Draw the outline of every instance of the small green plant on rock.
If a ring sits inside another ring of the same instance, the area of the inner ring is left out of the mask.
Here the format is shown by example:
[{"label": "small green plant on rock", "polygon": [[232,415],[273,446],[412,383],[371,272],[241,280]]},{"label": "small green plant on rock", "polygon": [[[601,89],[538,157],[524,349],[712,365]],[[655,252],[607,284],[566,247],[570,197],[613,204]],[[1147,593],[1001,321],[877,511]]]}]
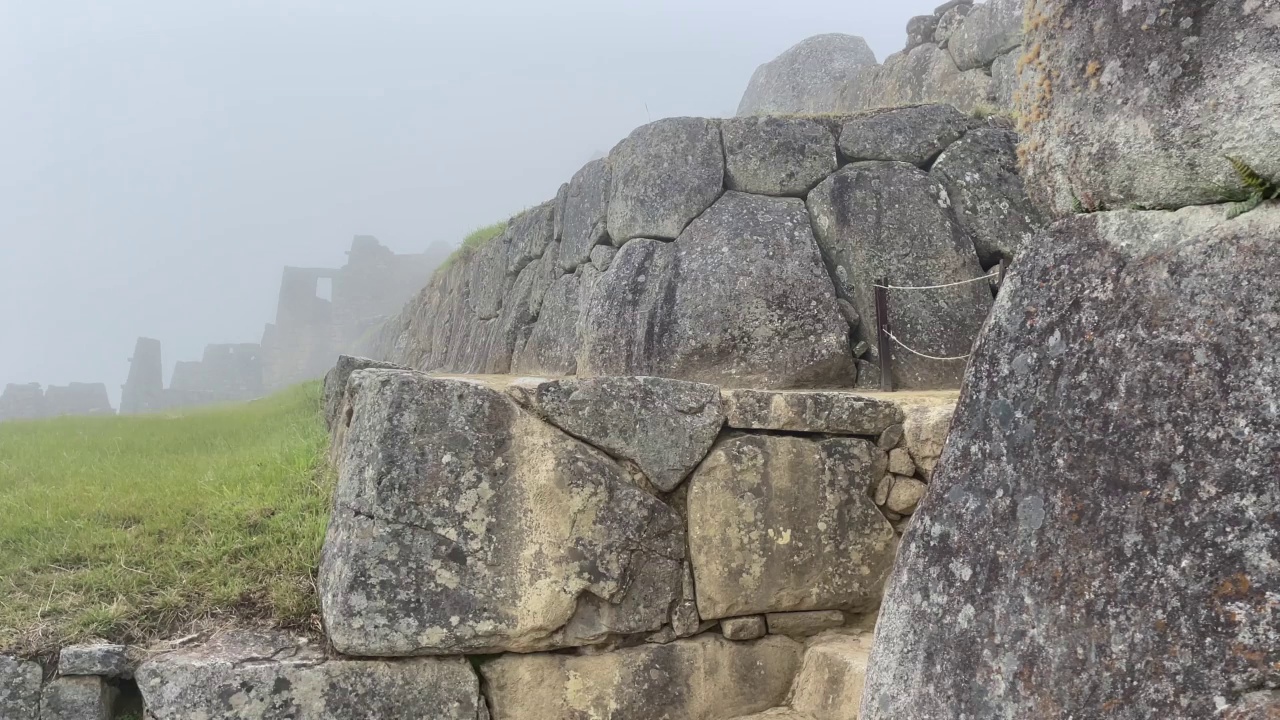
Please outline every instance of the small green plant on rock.
[{"label": "small green plant on rock", "polygon": [[1241,159],[1231,156],[1225,156],[1232,166],[1242,186],[1242,188],[1226,189],[1223,194],[1231,202],[1227,211],[1227,219],[1234,219],[1256,208],[1264,201],[1280,199],[1280,179],[1266,179]]}]

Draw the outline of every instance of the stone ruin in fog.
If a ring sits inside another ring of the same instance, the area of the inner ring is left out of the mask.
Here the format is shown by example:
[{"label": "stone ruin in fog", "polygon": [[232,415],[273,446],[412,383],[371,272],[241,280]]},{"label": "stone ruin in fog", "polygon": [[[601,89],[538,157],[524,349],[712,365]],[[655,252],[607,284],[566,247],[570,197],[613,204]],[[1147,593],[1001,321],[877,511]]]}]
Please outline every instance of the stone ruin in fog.
[{"label": "stone ruin in fog", "polygon": [[111,405],[105,384],[74,383],[64,386],[51,385],[45,390],[37,383],[22,384],[7,384],[0,396],[0,421],[38,419],[70,415],[109,415],[115,412]]}]

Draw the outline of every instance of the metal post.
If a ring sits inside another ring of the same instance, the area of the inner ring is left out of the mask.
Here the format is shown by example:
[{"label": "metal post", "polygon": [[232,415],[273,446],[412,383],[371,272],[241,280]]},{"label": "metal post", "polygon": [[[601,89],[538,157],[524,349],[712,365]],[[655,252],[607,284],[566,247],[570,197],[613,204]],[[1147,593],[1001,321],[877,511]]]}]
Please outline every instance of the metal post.
[{"label": "metal post", "polygon": [[1006,277],[1007,269],[1007,261],[1002,257],[999,263],[999,271],[996,288],[998,292],[1003,289],[1003,285]]},{"label": "metal post", "polygon": [[885,287],[888,283],[886,278],[879,278],[874,289],[874,298],[876,315],[878,348],[881,382],[881,391],[892,392],[894,389],[891,371],[890,352],[890,325],[888,311],[887,289]]}]

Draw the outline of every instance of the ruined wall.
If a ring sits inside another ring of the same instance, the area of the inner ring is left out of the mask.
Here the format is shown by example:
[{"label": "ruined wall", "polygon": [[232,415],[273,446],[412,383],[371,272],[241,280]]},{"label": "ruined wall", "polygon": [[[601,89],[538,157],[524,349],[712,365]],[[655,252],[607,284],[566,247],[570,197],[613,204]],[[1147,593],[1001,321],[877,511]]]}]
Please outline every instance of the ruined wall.
[{"label": "ruined wall", "polygon": [[930,360],[895,346],[891,358],[896,388],[958,387],[966,355],[992,301],[983,272],[1011,256],[1040,223],[1020,187],[1011,131],[944,106],[920,106],[848,116],[813,118],[666,119],[641,127],[606,157],[587,164],[562,190],[558,198],[512,219],[507,232],[434,276],[428,286],[378,334],[372,354],[426,371],[576,375],[656,375],[741,387],[879,386],[872,284],[882,276],[898,287],[962,283],[928,292],[889,290],[895,336],[907,347],[952,361]]},{"label": "ruined wall", "polygon": [[912,18],[907,27],[907,48],[877,64],[873,53],[862,38],[847,35],[829,34],[806,39],[754,73],[738,109],[738,116],[799,113],[842,113],[920,103],[948,103],[966,112],[980,109],[1013,111],[1022,38],[1024,0],[990,0],[976,5],[968,0],[952,0],[938,7],[934,14]]},{"label": "ruined wall", "polygon": [[261,397],[264,393],[262,354],[261,346],[254,344],[215,344],[206,346],[201,361],[177,361],[168,388],[163,387],[161,343],[157,340],[140,337],[131,364],[129,379],[123,387],[121,414],[130,414],[245,400]]},{"label": "ruined wall", "polygon": [[[305,380],[322,377],[340,353],[359,346],[391,315],[426,284],[433,271],[448,255],[443,247],[433,246],[427,253],[398,255],[383,246],[372,236],[356,236],[348,255],[348,262],[340,269],[286,267],[283,272],[275,322],[267,325],[263,334],[263,384],[271,391]],[[331,298],[319,297],[320,281],[331,282]]]},{"label": "ruined wall", "polygon": [[51,385],[45,390],[37,383],[23,384],[8,384],[0,395],[0,422],[8,420],[24,420],[71,415],[105,415],[114,414],[105,385],[100,383],[74,383],[64,386]]}]

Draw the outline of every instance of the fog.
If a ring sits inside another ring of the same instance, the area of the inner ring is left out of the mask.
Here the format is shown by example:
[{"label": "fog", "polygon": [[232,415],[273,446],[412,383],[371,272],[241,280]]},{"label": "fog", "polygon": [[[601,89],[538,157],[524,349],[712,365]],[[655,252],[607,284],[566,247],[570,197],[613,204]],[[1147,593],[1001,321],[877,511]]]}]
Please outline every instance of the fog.
[{"label": "fog", "polygon": [[831,31],[863,35],[881,59],[904,46],[907,18],[930,11],[941,0],[772,2],[757,0],[683,0],[434,3],[408,0],[170,2],[155,0],[31,2],[0,0],[0,378],[0,382],[105,382],[116,402],[136,336],[162,339],[167,372],[178,359],[197,359],[209,342],[259,342],[264,322],[272,320],[283,265],[339,267],[354,234],[372,234],[398,252],[421,252],[434,241],[455,242],[473,228],[545,200],[590,157],[608,150],[636,126],[669,115],[732,115],[753,69],[807,36]]}]

